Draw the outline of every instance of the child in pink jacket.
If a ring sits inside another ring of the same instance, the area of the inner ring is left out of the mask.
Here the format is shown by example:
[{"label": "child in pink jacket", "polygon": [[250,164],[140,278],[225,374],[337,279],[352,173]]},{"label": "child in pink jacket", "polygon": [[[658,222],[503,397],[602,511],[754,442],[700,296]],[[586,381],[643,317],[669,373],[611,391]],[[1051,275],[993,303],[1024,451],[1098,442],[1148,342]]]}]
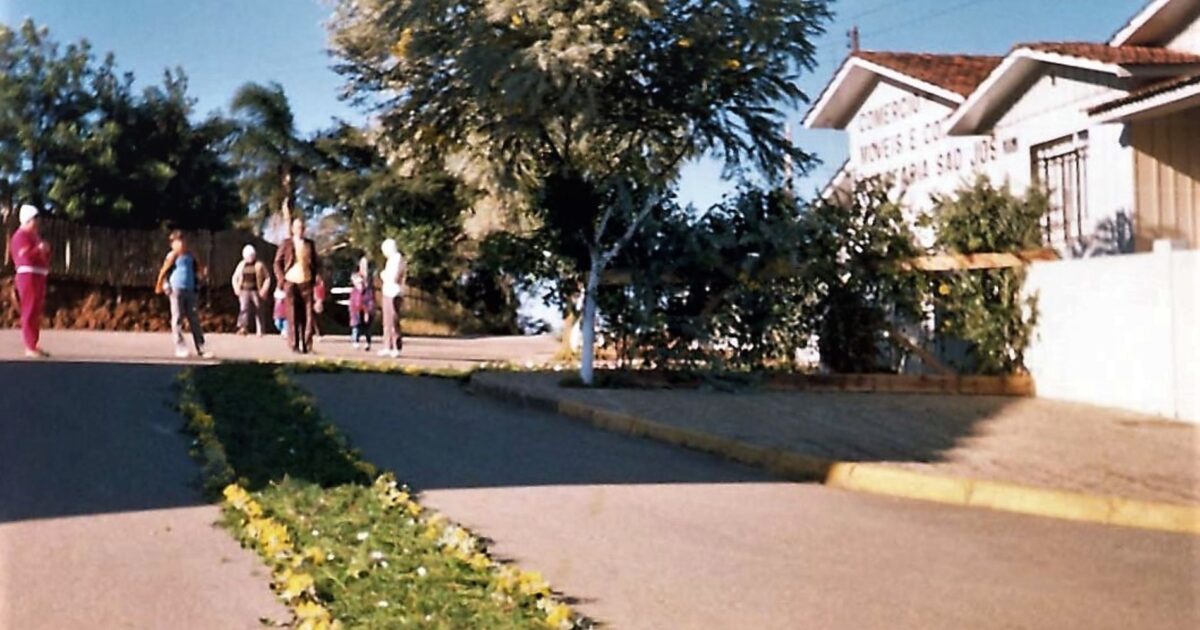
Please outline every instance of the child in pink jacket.
[{"label": "child in pink jacket", "polygon": [[352,335],[352,343],[355,349],[360,348],[360,338],[365,342],[365,350],[369,351],[371,347],[371,336],[370,327],[375,307],[374,291],[360,272],[354,272],[351,277],[352,287],[349,300],[350,320]]}]

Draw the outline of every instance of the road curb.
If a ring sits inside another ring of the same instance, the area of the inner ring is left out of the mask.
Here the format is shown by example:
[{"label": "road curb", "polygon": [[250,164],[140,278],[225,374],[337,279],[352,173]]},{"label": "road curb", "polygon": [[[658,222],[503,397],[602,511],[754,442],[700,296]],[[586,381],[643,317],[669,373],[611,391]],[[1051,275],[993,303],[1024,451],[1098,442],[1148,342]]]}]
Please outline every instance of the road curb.
[{"label": "road curb", "polygon": [[472,378],[468,385],[470,391],[506,401],[553,412],[585,422],[604,430],[646,438],[721,456],[736,462],[763,468],[775,475],[791,481],[817,482],[846,490],[982,509],[987,509],[1075,521],[1187,534],[1200,536],[1200,507],[1143,501],[1112,496],[1094,495],[991,481],[924,473],[882,464],[828,460],[755,445],[698,431],[676,427],[626,413],[603,409],[580,402],[539,395]]}]

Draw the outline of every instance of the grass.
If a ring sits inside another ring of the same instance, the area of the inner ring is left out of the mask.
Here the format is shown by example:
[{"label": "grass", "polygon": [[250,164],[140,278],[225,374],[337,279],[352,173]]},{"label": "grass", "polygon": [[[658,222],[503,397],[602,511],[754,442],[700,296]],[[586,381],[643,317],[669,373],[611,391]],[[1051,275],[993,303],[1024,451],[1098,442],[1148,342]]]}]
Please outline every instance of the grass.
[{"label": "grass", "polygon": [[202,464],[206,490],[211,498],[223,497],[223,525],[247,547],[256,550],[273,571],[273,589],[293,611],[295,627],[316,630],[344,627],[389,628],[588,628],[592,623],[577,616],[553,594],[540,575],[497,563],[488,556],[484,540],[421,506],[412,492],[366,462],[320,414],[312,399],[289,380],[285,367],[261,364],[228,364],[191,370],[180,378],[180,408],[195,439],[194,453]]},{"label": "grass", "polygon": [[338,359],[336,360],[320,360],[293,364],[288,369],[295,373],[304,374],[373,373],[442,378],[465,382],[481,368],[454,368],[424,367],[392,363]]}]

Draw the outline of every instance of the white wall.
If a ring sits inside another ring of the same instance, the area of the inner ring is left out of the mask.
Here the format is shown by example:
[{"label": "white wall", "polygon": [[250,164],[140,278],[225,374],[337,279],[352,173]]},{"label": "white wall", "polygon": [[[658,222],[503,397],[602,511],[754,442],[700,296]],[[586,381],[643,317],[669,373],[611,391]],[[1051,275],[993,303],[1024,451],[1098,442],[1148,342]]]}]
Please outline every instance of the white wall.
[{"label": "white wall", "polygon": [[1134,208],[1134,172],[1133,151],[1124,137],[1124,124],[1094,125],[1087,113],[1088,107],[1127,95],[1121,80],[1110,75],[1071,68],[1053,67],[1025,91],[995,125],[996,135],[1020,138],[1020,149],[998,165],[1016,190],[1023,190],[1033,182],[1031,158],[1034,146],[1087,132],[1087,212],[1082,225],[1085,234],[1093,234],[1099,226],[1116,221],[1118,214],[1132,215]]},{"label": "white wall", "polygon": [[1200,251],[1160,251],[1153,253],[1033,264],[1025,287],[1030,294],[1038,296],[1039,324],[1034,341],[1027,354],[1027,362],[1041,397],[1121,408],[1200,424]]}]

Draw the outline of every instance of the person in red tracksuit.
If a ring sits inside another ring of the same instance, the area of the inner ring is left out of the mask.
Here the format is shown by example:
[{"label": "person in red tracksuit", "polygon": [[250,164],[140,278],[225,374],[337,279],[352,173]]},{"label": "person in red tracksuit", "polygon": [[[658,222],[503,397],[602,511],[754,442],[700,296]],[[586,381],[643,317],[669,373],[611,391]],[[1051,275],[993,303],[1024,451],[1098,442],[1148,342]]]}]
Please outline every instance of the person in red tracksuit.
[{"label": "person in red tracksuit", "polygon": [[14,233],[10,241],[9,252],[16,271],[16,286],[20,310],[20,320],[26,356],[32,358],[44,358],[50,355],[40,348],[40,330],[50,264],[50,247],[39,235],[37,227],[38,208],[24,204],[19,211],[19,227]]}]

